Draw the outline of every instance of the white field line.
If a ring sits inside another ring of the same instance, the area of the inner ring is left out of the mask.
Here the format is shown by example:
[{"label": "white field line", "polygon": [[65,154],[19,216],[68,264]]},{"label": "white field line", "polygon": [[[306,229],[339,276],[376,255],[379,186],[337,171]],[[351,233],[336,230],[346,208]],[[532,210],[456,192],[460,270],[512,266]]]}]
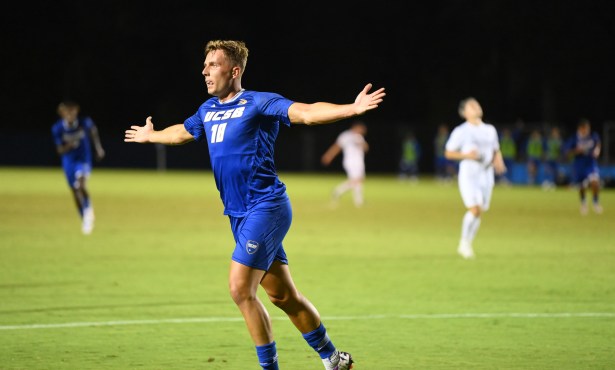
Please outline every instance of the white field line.
[{"label": "white field line", "polygon": [[[415,314],[393,315],[370,315],[348,316],[338,316],[322,317],[323,321],[363,321],[388,319],[405,320],[438,319],[483,319],[506,318],[522,318],[526,319],[547,318],[615,318],[615,312],[581,312],[579,313],[466,313],[444,314]],[[243,322],[243,318],[239,317],[197,317],[195,318],[180,318],[137,320],[125,320],[90,322],[75,322],[44,324],[0,325],[0,330],[52,329],[61,328],[96,327],[138,325],[179,324],[194,323],[222,323]],[[272,320],[287,320],[287,317],[272,317]]]}]

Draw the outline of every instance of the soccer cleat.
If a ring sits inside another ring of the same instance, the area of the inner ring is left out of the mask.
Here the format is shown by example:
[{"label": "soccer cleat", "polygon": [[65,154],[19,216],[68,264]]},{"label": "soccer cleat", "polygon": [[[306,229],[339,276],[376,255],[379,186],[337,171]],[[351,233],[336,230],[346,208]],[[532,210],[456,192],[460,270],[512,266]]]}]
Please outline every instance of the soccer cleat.
[{"label": "soccer cleat", "polygon": [[457,252],[465,259],[473,259],[475,256],[472,246],[469,242],[465,241],[461,241],[458,247]]},{"label": "soccer cleat", "polygon": [[582,205],[581,203],[580,210],[580,214],[584,216],[588,214],[588,208],[587,204],[583,203]]},{"label": "soccer cleat", "polygon": [[593,205],[593,209],[596,214],[601,214],[603,213],[603,209],[601,205],[597,203],[594,203]]},{"label": "soccer cleat", "polygon": [[338,370],[349,370],[353,368],[353,365],[354,361],[349,353],[345,352],[339,352],[339,361],[338,365],[333,369]]},{"label": "soccer cleat", "polygon": [[95,220],[93,209],[90,207],[84,210],[84,211],[82,223],[82,232],[84,235],[88,235],[92,233],[94,226],[94,218]]},{"label": "soccer cleat", "polygon": [[345,352],[338,351],[336,350],[329,358],[323,359],[323,363],[325,367],[325,370],[349,370],[353,368],[354,361],[349,353]]}]

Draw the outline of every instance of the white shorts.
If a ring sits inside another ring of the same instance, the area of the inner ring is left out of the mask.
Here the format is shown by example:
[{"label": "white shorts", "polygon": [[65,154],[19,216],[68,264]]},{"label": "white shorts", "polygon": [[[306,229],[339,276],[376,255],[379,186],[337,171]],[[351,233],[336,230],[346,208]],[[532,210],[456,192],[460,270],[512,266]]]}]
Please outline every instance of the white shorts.
[{"label": "white shorts", "polygon": [[459,188],[463,202],[466,208],[470,208],[478,206],[484,211],[489,210],[494,183],[494,176],[492,168],[476,173],[464,173],[460,171],[458,179]]},{"label": "white shorts", "polygon": [[356,163],[344,163],[343,166],[346,172],[347,176],[350,180],[361,180],[365,178],[365,167],[364,163],[358,162]]}]

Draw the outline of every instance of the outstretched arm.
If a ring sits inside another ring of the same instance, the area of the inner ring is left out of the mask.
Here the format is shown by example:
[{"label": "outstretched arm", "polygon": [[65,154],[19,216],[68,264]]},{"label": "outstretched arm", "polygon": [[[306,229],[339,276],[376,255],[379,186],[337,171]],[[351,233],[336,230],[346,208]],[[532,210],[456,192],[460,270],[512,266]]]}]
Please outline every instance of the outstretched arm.
[{"label": "outstretched arm", "polygon": [[128,130],[125,131],[125,142],[148,143],[158,143],[168,145],[181,145],[193,141],[194,137],[186,130],[183,124],[176,124],[159,131],[155,131],[153,124],[151,116],[147,118],[144,126],[133,126]]},{"label": "outstretched arm", "polygon": [[321,163],[325,166],[328,166],[333,160],[341,151],[341,147],[336,143],[334,143],[334,144],[330,146],[328,150],[324,153],[321,159]]},{"label": "outstretched arm", "polygon": [[377,108],[382,101],[385,95],[384,88],[381,88],[371,93],[368,92],[372,87],[371,82],[360,92],[353,103],[349,104],[335,104],[323,102],[319,102],[311,104],[299,103],[293,103],[289,108],[288,113],[291,123],[312,125],[313,124],[325,124],[335,122],[347,118],[363,114],[370,110]]}]

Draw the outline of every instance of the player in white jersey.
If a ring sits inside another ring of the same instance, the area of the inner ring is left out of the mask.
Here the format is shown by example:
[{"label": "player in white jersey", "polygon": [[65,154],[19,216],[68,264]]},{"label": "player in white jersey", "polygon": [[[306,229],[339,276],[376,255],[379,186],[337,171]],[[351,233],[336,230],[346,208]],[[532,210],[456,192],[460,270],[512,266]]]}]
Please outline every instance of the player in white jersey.
[{"label": "player in white jersey", "polygon": [[458,179],[460,193],[467,211],[463,217],[461,238],[457,253],[467,259],[474,257],[472,243],[479,227],[481,213],[489,209],[494,182],[494,172],[501,175],[507,171],[500,150],[497,132],[493,125],[482,122],[483,112],[478,101],[471,97],[461,101],[459,107],[459,115],[466,120],[454,129],[446,144],[445,155],[447,159],[460,161]]},{"label": "player in white jersey", "polygon": [[345,193],[351,189],[353,192],[353,199],[355,207],[361,207],[363,204],[363,182],[365,178],[365,168],[364,157],[369,148],[368,144],[365,139],[367,128],[363,122],[358,121],[353,123],[351,127],[340,134],[336,140],[323,155],[321,160],[324,166],[328,166],[339,153],[343,153],[343,167],[347,175],[347,179],[336,187],[333,192],[333,201],[336,202]]}]

